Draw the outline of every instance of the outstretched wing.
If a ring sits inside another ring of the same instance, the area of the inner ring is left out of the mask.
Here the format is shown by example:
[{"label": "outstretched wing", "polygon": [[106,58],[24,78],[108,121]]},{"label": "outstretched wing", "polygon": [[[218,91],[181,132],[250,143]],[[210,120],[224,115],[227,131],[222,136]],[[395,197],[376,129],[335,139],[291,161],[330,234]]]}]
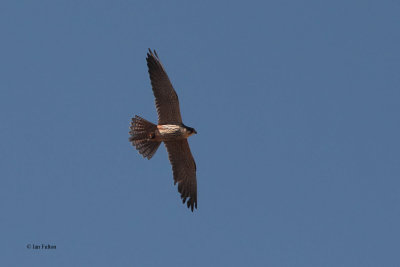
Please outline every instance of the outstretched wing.
[{"label": "outstretched wing", "polygon": [[178,191],[181,195],[183,203],[187,201],[187,205],[192,211],[195,207],[197,210],[197,192],[196,169],[196,165],[193,157],[191,153],[187,139],[181,139],[183,140],[171,141],[164,141],[166,147],[168,152],[170,162],[172,166],[173,173],[174,179],[174,184],[178,183]]},{"label": "outstretched wing", "polygon": [[154,49],[154,53],[149,49],[146,59],[152,87],[155,98],[155,100],[158,116],[158,125],[163,124],[182,123],[178,97],[172,85],[166,72],[161,63],[155,50]]}]

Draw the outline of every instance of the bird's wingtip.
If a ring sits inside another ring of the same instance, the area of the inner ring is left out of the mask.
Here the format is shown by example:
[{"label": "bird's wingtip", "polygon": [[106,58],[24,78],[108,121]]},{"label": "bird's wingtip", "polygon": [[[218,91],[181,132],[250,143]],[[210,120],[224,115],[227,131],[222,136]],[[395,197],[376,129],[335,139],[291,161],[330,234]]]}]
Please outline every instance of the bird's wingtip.
[{"label": "bird's wingtip", "polygon": [[151,56],[156,58],[159,59],[159,57],[155,49],[151,50],[152,49],[148,48],[148,53],[146,54],[150,57]]}]

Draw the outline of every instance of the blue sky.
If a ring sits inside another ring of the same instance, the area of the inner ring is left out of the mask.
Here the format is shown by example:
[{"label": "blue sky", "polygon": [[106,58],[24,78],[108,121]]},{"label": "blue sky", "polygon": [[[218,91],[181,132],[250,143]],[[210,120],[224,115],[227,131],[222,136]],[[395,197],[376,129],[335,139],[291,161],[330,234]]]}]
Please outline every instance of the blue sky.
[{"label": "blue sky", "polygon": [[[2,141],[0,145],[0,262],[2,266],[391,266],[399,266],[400,184],[400,52],[400,4],[394,1],[90,1],[1,1],[0,6],[0,134]],[[199,133],[189,140],[198,168],[198,210],[193,213],[180,203],[165,149],[162,145],[151,161],[142,158],[128,141],[129,121],[136,114],[156,123],[157,117],[145,59],[147,48],[156,49],[179,96],[184,123],[195,128]],[[35,250],[26,248],[28,244],[48,244],[57,246],[56,250]]]}]

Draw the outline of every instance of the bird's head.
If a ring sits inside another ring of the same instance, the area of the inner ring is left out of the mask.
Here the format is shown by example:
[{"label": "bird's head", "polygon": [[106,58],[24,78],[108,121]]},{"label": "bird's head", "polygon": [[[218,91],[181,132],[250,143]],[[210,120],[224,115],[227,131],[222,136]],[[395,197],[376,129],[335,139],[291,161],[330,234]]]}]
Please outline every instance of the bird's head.
[{"label": "bird's head", "polygon": [[197,131],[193,128],[185,126],[187,131],[189,135],[190,136],[194,134],[197,134]]}]

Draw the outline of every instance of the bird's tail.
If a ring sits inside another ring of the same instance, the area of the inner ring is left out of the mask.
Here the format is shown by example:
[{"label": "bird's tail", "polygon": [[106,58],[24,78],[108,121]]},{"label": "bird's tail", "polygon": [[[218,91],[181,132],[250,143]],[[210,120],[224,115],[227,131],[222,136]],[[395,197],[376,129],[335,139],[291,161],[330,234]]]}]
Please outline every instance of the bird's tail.
[{"label": "bird's tail", "polygon": [[158,148],[161,142],[154,140],[156,130],[158,126],[136,115],[132,120],[129,133],[130,135],[129,141],[133,143],[132,144],[139,152],[144,158],[150,159],[154,155]]}]

